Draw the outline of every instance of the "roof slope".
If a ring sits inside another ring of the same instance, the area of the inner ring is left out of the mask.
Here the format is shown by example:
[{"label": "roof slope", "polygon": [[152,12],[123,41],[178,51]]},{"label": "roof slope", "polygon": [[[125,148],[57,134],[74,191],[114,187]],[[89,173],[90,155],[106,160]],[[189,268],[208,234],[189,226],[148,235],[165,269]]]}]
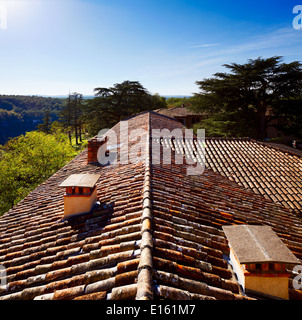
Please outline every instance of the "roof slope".
[{"label": "roof slope", "polygon": [[[290,210],[244,188],[210,169],[198,176],[187,176],[186,171],[187,164],[153,165],[150,158],[151,138],[151,128],[179,128],[179,123],[167,117],[150,112],[128,120],[129,131],[138,128],[144,129],[145,133],[142,137],[141,160],[136,163],[101,166],[87,163],[87,151],[83,152],[36,189],[0,219],[0,264],[7,268],[8,287],[0,292],[0,299],[156,299],[160,298],[177,299],[247,299],[240,292],[237,282],[224,256],[229,250],[222,226],[233,224],[262,224],[271,226],[297,258],[302,259],[302,222]],[[63,221],[63,190],[57,186],[70,175],[81,173],[101,174],[101,178],[97,184],[97,190],[100,206],[89,213]],[[302,296],[300,291],[291,289],[291,298]],[[112,129],[119,133],[119,124]]]},{"label": "roof slope", "polygon": [[298,213],[302,213],[302,157],[297,154],[293,154],[288,151],[249,139],[230,139],[208,138],[206,141],[206,165],[214,171],[217,172],[244,187],[250,189],[256,194],[260,194],[273,201],[293,210]]},{"label": "roof slope", "polygon": [[[0,264],[7,268],[8,283],[7,290],[0,291],[0,299],[72,299],[76,298],[103,299],[133,299],[136,295],[136,282],[140,252],[141,235],[142,195],[145,167],[144,162],[119,166],[99,166],[87,164],[87,149],[74,159],[31,193],[27,197],[11,210],[0,218]],[[101,174],[101,178],[97,185],[97,193],[102,205],[91,213],[66,220],[62,219],[64,210],[63,203],[64,190],[58,187],[70,174],[83,173]],[[133,129],[137,125],[146,126],[146,115],[129,122],[129,129]]]},{"label": "roof slope", "polygon": [[[208,169],[200,176],[187,176],[184,165],[153,165],[152,176],[154,227],[154,244],[160,248],[154,254],[154,268],[167,274],[159,276],[155,272],[155,277],[158,286],[162,285],[166,286],[162,293],[160,289],[156,290],[159,297],[175,298],[175,289],[174,275],[205,283],[212,289],[212,285],[220,293],[211,292],[211,296],[220,299],[238,299],[235,283],[224,259],[222,255],[229,253],[225,236],[222,230],[222,226],[236,224],[249,224],[270,225],[273,229],[292,252],[300,259],[302,258],[302,228],[301,221],[291,211],[247,190],[239,186],[235,183]],[[187,251],[193,252],[192,247],[201,255],[197,258],[205,263],[197,267],[196,261],[186,261],[183,257]],[[301,292],[290,289],[290,298],[296,298]],[[180,280],[176,286],[183,291],[183,284]],[[178,297],[182,297],[181,294],[189,295],[180,291]],[[207,269],[207,262],[212,270]],[[212,291],[208,289],[203,292]]]},{"label": "roof slope", "polygon": [[157,113],[168,116],[177,118],[178,117],[182,117],[198,115],[202,115],[202,113],[195,112],[190,110],[190,109],[183,105],[181,106],[174,107],[170,108],[163,108],[155,110]]}]

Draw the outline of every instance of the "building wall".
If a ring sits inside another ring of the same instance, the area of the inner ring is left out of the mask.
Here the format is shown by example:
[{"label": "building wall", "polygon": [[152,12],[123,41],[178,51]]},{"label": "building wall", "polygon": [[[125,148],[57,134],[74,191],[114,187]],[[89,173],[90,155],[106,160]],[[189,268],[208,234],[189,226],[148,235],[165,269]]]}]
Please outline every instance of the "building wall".
[{"label": "building wall", "polygon": [[242,287],[245,292],[253,292],[258,294],[261,293],[273,297],[284,299],[289,299],[289,293],[288,286],[289,286],[287,274],[279,274],[275,273],[269,274],[254,274],[247,272],[239,262],[232,248],[230,248],[230,260],[234,271],[237,277],[239,283]]},{"label": "building wall", "polygon": [[283,277],[277,276],[277,278],[274,274],[270,277],[265,275],[259,276],[246,276],[245,279],[245,289],[246,291],[250,290],[256,292],[260,292],[271,296],[278,297],[282,299],[289,299],[288,282],[288,277]]},{"label": "building wall", "polygon": [[80,195],[64,196],[64,217],[67,217],[74,214],[77,214],[89,212],[97,200],[97,190],[96,187],[92,194],[88,196],[82,195]]}]

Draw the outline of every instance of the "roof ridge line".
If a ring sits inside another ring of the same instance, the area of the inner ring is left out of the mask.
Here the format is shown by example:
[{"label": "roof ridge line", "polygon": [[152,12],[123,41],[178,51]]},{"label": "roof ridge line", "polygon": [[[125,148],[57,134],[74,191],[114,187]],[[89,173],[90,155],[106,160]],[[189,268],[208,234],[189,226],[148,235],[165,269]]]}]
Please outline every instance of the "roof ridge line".
[{"label": "roof ridge line", "polygon": [[252,142],[265,147],[269,148],[285,153],[287,153],[293,156],[298,156],[296,157],[302,158],[302,154],[299,153],[289,149],[285,149],[281,147],[277,146],[274,145],[269,142],[264,142],[253,138],[245,137],[205,137],[205,140],[209,140],[209,141],[213,140],[226,141],[247,141]]},{"label": "roof ridge line", "polygon": [[265,249],[254,234],[247,225],[245,225],[243,226],[250,235],[254,241],[256,245],[260,248],[261,251],[267,260],[268,261],[272,260],[271,259],[271,258]]},{"label": "roof ridge line", "polygon": [[250,141],[269,148],[274,149],[278,151],[280,151],[284,153],[287,153],[293,156],[298,156],[296,157],[302,158],[302,154],[299,153],[294,151],[295,150],[284,149],[281,147],[275,146],[269,142],[265,142],[254,139],[251,139]]},{"label": "roof ridge line", "polygon": [[226,140],[224,141],[233,140],[250,141],[254,140],[248,137],[205,137],[206,140]]},{"label": "roof ridge line", "polygon": [[150,141],[151,137],[151,118],[149,112],[148,117],[148,132],[146,142],[145,174],[144,175],[143,200],[143,205],[141,235],[142,238],[140,247],[141,253],[138,268],[138,272],[137,291],[136,300],[153,300],[153,282],[152,278],[153,262],[153,256],[152,251],[153,247],[152,228],[152,222],[153,218],[152,211],[152,204],[151,199],[152,199],[151,176],[151,145]]},{"label": "roof ridge line", "polygon": [[[172,120],[177,123],[181,123],[173,117],[159,113],[154,110],[150,110],[148,111],[149,113],[149,118],[151,113],[152,114],[153,114],[157,116],[162,116],[160,117],[166,118],[170,120]],[[149,126],[151,127],[150,121],[150,117],[149,120]],[[187,128],[184,125],[182,126],[185,128]]]}]

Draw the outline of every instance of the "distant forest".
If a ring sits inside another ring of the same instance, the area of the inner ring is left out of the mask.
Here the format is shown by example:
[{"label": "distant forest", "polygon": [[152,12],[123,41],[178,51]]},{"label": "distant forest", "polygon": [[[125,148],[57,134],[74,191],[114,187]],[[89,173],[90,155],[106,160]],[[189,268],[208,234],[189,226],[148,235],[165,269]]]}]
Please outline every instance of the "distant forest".
[{"label": "distant forest", "polygon": [[42,123],[46,113],[48,111],[52,122],[58,120],[60,112],[63,108],[64,102],[67,100],[63,98],[57,98],[34,96],[4,95],[0,95],[0,145],[4,145],[9,139],[33,130],[36,130],[38,125]]}]

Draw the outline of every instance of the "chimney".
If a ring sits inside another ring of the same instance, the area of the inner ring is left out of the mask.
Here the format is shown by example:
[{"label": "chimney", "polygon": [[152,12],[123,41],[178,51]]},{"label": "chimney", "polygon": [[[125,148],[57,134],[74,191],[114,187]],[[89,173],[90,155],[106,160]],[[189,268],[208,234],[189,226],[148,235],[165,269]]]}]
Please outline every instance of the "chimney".
[{"label": "chimney", "polygon": [[281,299],[289,299],[289,294],[288,290],[290,273],[287,269],[294,265],[300,264],[300,262],[286,246],[273,230],[269,226],[247,225],[237,225],[235,226],[224,226],[223,229],[229,242],[230,250],[230,262],[237,277],[239,283],[245,292],[268,298]]},{"label": "chimney", "polygon": [[101,175],[94,174],[72,174],[64,181],[58,186],[66,189],[66,193],[64,196],[64,218],[67,218],[77,214],[81,214],[86,213],[91,211],[97,200],[97,191],[96,184]]},{"label": "chimney", "polygon": [[89,140],[88,143],[88,152],[87,163],[93,163],[98,162],[97,154],[100,147],[102,145],[106,143],[108,139],[107,136],[104,138],[98,138],[96,135],[95,137]]}]

